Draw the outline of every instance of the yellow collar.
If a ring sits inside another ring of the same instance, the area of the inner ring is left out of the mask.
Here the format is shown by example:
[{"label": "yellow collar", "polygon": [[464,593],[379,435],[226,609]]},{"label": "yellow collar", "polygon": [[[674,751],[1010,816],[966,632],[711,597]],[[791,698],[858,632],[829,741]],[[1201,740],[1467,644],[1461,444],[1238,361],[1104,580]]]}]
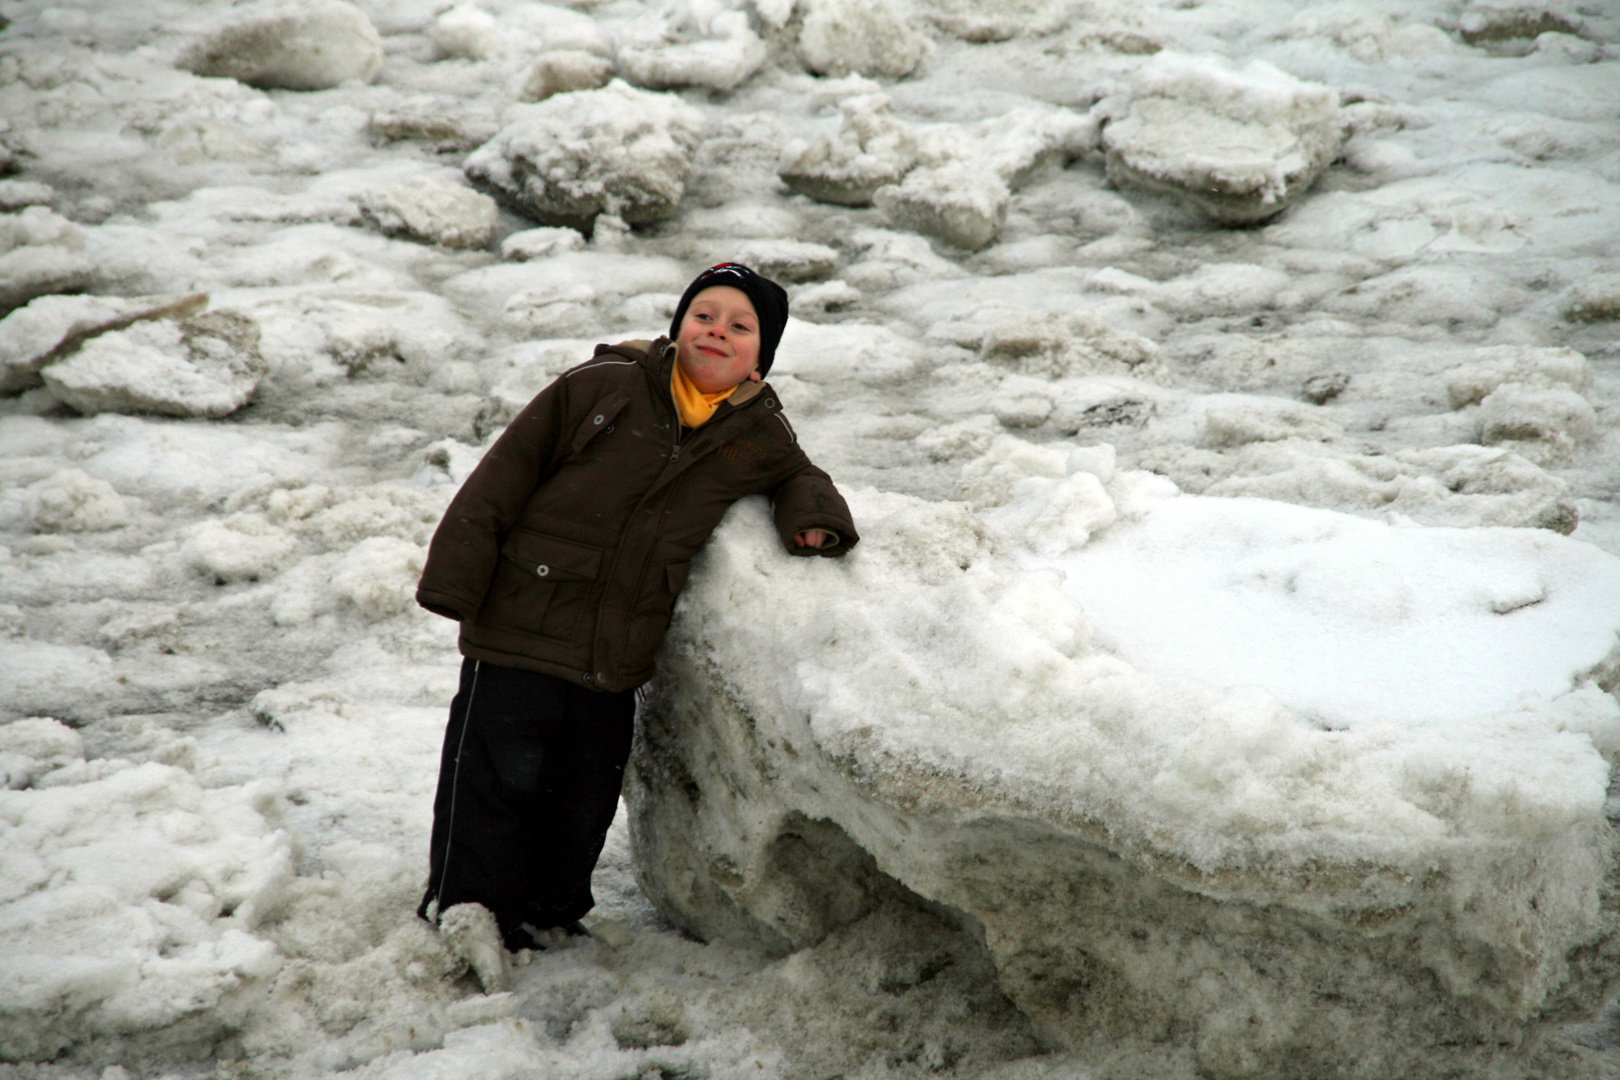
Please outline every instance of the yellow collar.
[{"label": "yellow collar", "polygon": [[715,393],[704,393],[695,386],[676,362],[673,366],[671,389],[683,425],[690,428],[696,428],[710,420],[720,404],[732,396],[738,389],[737,385]]}]

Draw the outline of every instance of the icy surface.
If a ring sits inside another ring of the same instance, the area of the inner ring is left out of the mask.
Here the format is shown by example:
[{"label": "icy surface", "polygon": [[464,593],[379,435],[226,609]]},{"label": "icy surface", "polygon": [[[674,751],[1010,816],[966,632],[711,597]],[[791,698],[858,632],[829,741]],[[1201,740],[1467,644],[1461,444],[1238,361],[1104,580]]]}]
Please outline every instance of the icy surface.
[{"label": "icy surface", "polygon": [[[372,1076],[1166,1078],[1284,1075],[1307,1053],[1317,1075],[1604,1077],[1620,1045],[1605,787],[1615,743],[1613,554],[1620,552],[1616,321],[1620,316],[1620,19],[1603,4],[1428,0],[1419,3],[667,0],[606,3],[16,0],[0,33],[0,811],[0,1070],[21,1080]],[[410,603],[426,542],[448,499],[507,419],[597,342],[658,334],[695,268],[740,257],[788,283],[794,311],[771,378],[808,452],[855,496],[866,540],[845,564],[781,556],[754,505],[740,508],[696,582],[647,716],[696,786],[637,804],[644,892],[621,820],[597,876],[593,934],[511,962],[509,993],[484,996],[474,966],[415,918],[445,707],[457,682],[453,627]],[[725,910],[708,944],[676,932]]]}]

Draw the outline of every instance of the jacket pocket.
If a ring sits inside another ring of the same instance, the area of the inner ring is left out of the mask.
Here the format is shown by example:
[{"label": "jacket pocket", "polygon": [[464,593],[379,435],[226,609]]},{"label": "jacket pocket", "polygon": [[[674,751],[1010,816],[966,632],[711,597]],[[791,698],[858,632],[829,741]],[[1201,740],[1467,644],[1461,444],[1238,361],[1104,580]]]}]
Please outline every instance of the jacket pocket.
[{"label": "jacket pocket", "polygon": [[552,536],[521,527],[515,527],[500,550],[503,556],[543,580],[576,580],[593,579],[598,575],[603,557],[602,549]]},{"label": "jacket pocket", "polygon": [[591,606],[595,580],[602,566],[603,550],[519,527],[513,529],[501,549],[502,559],[479,619],[484,624],[514,628],[528,634],[575,643]]},{"label": "jacket pocket", "polygon": [[592,405],[586,417],[577,429],[569,445],[571,452],[578,453],[594,438],[612,428],[616,417],[630,401],[628,394],[621,390],[614,390]]}]

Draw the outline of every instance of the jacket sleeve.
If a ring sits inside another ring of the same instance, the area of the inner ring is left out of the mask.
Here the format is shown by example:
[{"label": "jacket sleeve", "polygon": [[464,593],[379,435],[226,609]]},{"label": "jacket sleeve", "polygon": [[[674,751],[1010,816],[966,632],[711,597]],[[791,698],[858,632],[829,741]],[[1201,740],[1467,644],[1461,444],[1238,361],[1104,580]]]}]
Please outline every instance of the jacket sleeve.
[{"label": "jacket sleeve", "polygon": [[[788,553],[799,556],[842,556],[859,542],[859,537],[847,504],[826,472],[817,467],[795,445],[793,469],[772,493],[776,529]],[[811,528],[825,529],[835,534],[837,542],[819,549],[796,546],[793,541],[797,534]]]},{"label": "jacket sleeve", "polygon": [[431,612],[458,620],[473,618],[482,604],[499,559],[500,546],[537,486],[556,469],[567,403],[566,381],[560,377],[533,399],[509,424],[453,498],[431,540],[425,567],[416,592],[417,603]]}]

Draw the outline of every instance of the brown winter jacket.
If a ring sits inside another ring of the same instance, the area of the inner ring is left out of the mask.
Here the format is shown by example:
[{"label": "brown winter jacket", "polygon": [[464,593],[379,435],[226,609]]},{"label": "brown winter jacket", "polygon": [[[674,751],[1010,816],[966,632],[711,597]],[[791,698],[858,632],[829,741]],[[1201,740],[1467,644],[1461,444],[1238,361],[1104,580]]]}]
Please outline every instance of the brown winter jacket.
[{"label": "brown winter jacket", "polygon": [[[683,438],[670,387],[675,347],[662,339],[598,346],[593,359],[564,373],[518,414],[455,495],[431,542],[416,601],[429,610],[461,621],[460,652],[491,663],[551,673],[595,689],[618,691],[638,686],[653,675],[653,661],[693,558],[734,501],[752,494],[768,494],[774,502],[776,527],[790,554],[842,555],[859,540],[847,507],[828,476],[808,460],[768,383],[743,383],[710,420]],[[838,543],[818,550],[793,546],[793,535],[812,527],[833,531]]]}]

